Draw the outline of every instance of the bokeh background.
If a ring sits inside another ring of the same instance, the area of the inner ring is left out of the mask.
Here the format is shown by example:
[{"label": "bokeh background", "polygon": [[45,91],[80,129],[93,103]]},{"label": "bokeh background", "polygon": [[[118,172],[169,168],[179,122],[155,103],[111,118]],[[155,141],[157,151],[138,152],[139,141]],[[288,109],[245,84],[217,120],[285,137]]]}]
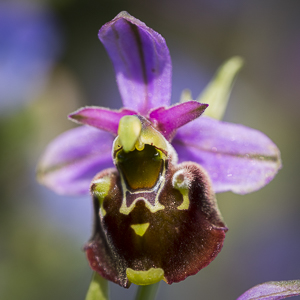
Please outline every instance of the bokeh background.
[{"label": "bokeh background", "polygon": [[[183,88],[190,88],[195,99],[206,85],[220,64],[233,55],[242,55],[246,63],[236,82],[224,120],[246,125],[264,131],[278,146],[282,152],[283,168],[271,183],[258,192],[243,196],[226,193],[218,195],[218,200],[225,222],[229,228],[223,250],[209,266],[183,282],[169,286],[163,282],[160,287],[158,299],[235,299],[246,290],[256,284],[272,280],[300,279],[300,203],[299,199],[300,93],[300,2],[296,0],[283,1],[277,0],[253,1],[228,0],[224,1],[210,0],[47,0],[0,1],[0,244],[0,300],[84,299],[92,273],[81,248],[91,235],[92,219],[91,202],[88,196],[79,198],[59,196],[36,183],[35,170],[39,157],[52,138],[76,125],[67,120],[67,114],[84,105],[97,105],[121,108],[121,101],[116,85],[112,66],[104,49],[97,37],[98,29],[122,10],[126,10],[163,35],[169,47],[173,63],[173,102],[177,102]],[[111,299],[132,299],[137,287],[126,290],[111,284]]]}]

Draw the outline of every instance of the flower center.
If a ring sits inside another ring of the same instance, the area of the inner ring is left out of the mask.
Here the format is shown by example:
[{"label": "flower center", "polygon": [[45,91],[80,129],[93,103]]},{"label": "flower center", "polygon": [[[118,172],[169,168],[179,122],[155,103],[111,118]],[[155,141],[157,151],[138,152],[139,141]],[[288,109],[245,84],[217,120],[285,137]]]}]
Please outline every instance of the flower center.
[{"label": "flower center", "polygon": [[155,147],[150,145],[145,145],[144,149],[140,151],[136,149],[127,153],[123,149],[118,152],[116,156],[117,160],[117,165],[123,175],[129,189],[131,190],[146,189],[150,189],[154,187],[163,171],[163,165],[164,161],[163,158],[164,154],[159,150]]}]

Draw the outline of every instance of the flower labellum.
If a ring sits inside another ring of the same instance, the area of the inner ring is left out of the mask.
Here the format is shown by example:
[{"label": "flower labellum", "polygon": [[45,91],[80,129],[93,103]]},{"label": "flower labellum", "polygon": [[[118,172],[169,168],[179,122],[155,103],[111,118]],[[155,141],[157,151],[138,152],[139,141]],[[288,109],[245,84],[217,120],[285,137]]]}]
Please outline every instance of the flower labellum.
[{"label": "flower labellum", "polygon": [[[164,279],[169,284],[183,280],[209,264],[221,250],[227,229],[223,221],[216,202],[215,193],[227,191],[243,194],[258,190],[272,180],[281,165],[279,150],[273,142],[261,132],[239,125],[220,121],[235,76],[241,65],[241,60],[236,58],[224,64],[213,82],[198,101],[190,100],[192,94],[185,92],[180,103],[170,106],[171,92],[171,61],[168,48],[163,37],[140,21],[125,12],[122,12],[100,29],[99,36],[113,63],[124,107],[119,110],[93,106],[81,108],[70,115],[70,119],[85,126],[73,129],[56,138],[47,148],[38,166],[38,177],[41,182],[58,193],[70,195],[91,193],[94,207],[94,227],[93,234],[85,249],[91,268],[107,279],[127,288],[133,283],[140,285],[149,285]],[[218,104],[209,115],[218,119],[200,115],[209,107],[202,99],[207,99],[211,106]]]},{"label": "flower labellum", "polygon": [[[129,140],[136,140],[125,152],[122,140],[122,134],[115,139],[113,149],[113,158],[117,169],[109,169],[101,172],[92,180],[91,191],[94,199],[95,219],[94,233],[92,239],[85,248],[91,267],[104,277],[125,287],[129,286],[131,282],[140,285],[146,285],[154,283],[163,279],[169,284],[183,280],[188,276],[195,274],[213,260],[221,249],[227,229],[224,224],[217,206],[215,196],[208,176],[205,170],[195,163],[188,162],[177,165],[177,156],[173,148],[160,132],[155,129],[147,119],[141,116],[130,116],[131,121],[120,119],[119,133],[130,136]],[[135,127],[142,128],[137,136]]]}]

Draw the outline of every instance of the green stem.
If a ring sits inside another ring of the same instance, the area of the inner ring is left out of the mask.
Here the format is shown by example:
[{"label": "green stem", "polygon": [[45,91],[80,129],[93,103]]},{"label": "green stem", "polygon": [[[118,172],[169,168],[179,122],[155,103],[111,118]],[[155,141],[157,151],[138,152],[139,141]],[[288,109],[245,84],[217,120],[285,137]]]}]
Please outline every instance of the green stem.
[{"label": "green stem", "polygon": [[89,287],[85,300],[109,300],[109,288],[107,280],[105,279],[96,272],[94,272],[93,275],[92,280]]},{"label": "green stem", "polygon": [[139,286],[138,289],[137,294],[135,300],[155,300],[159,285],[160,282],[158,282],[156,283],[151,285]]}]

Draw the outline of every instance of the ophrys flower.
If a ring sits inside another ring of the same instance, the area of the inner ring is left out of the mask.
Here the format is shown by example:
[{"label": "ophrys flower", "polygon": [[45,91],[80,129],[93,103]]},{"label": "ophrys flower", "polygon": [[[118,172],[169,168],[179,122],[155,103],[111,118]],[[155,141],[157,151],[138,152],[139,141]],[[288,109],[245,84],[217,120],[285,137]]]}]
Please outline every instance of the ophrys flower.
[{"label": "ophrys flower", "polygon": [[99,36],[113,62],[124,108],[115,110],[99,107],[85,107],[71,114],[70,119],[86,125],[64,133],[50,144],[41,161],[39,168],[39,177],[44,184],[61,194],[80,194],[88,192],[89,186],[93,197],[95,217],[94,234],[85,248],[91,267],[107,279],[126,287],[132,282],[139,284],[150,284],[163,279],[169,283],[180,281],[196,273],[211,262],[221,250],[227,229],[224,224],[216,204],[215,193],[229,190],[239,193],[246,193],[259,189],[272,179],[280,166],[279,151],[272,141],[262,133],[244,126],[226,123],[205,116],[198,118],[208,106],[197,101],[189,100],[170,106],[171,90],[171,62],[169,52],[163,37],[129,14],[122,12],[100,29]]}]

